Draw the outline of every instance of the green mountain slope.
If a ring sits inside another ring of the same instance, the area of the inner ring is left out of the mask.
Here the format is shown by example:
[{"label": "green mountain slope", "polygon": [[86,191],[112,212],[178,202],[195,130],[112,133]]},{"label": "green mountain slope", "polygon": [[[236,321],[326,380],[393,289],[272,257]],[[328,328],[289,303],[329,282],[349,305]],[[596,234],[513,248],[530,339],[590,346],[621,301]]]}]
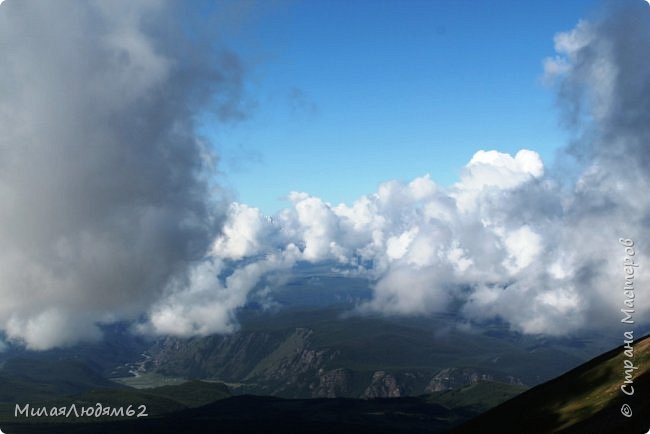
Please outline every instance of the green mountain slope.
[{"label": "green mountain slope", "polygon": [[511,333],[502,325],[495,325],[485,330],[473,330],[456,326],[457,319],[450,315],[415,318],[388,318],[376,316],[350,316],[345,309],[328,308],[314,310],[284,311],[270,315],[260,314],[243,317],[241,330],[231,335],[202,337],[189,339],[165,338],[147,350],[147,371],[170,377],[214,379],[238,386],[233,393],[267,395],[292,398],[345,397],[361,398],[415,396],[426,393],[458,388],[484,380],[514,384],[535,385],[554,377],[603,351],[602,340],[574,339],[544,339]]},{"label": "green mountain slope", "polygon": [[[92,406],[100,402],[103,406],[120,407],[146,405],[147,413],[151,415],[161,415],[189,408],[199,407],[231,396],[227,387],[220,383],[212,383],[194,380],[177,385],[145,389],[122,388],[118,389],[98,389],[82,394],[59,399],[54,402],[65,405],[73,402],[85,406]],[[42,403],[48,406],[53,406],[53,401]]]},{"label": "green mountain slope", "polygon": [[0,363],[0,402],[16,402],[30,400],[43,400],[61,396],[84,392],[96,388],[122,388],[123,386],[108,380],[82,363],[74,360],[40,360],[21,358],[15,358]]},{"label": "green mountain slope", "polygon": [[482,413],[522,393],[528,389],[525,386],[506,384],[495,382],[482,381],[462,388],[436,392],[425,396],[426,401],[441,404],[448,408],[463,408],[478,414]]},{"label": "green mountain slope", "polygon": [[[481,415],[452,432],[456,434],[531,433],[596,434],[646,433],[650,428],[650,337],[646,337],[634,343],[634,358],[630,359],[625,355],[621,347],[606,353],[553,380],[538,386],[503,404]],[[632,396],[625,395],[620,388],[625,381],[625,360],[629,360],[638,368],[629,371],[635,392]],[[632,408],[632,417],[626,417],[621,414],[621,407],[626,403]]]},{"label": "green mountain slope", "polygon": [[[0,422],[35,422],[34,418],[16,417],[17,408],[53,408],[70,407],[74,404],[77,409],[92,407],[99,403],[113,408],[145,405],[149,415],[160,415],[201,406],[231,396],[230,392],[226,386],[220,383],[197,381],[191,381],[175,386],[166,386],[139,390],[104,379],[100,374],[77,361],[71,360],[61,360],[57,361],[17,358],[8,360],[0,364]],[[67,418],[56,417],[47,419],[53,421],[62,421]]]}]

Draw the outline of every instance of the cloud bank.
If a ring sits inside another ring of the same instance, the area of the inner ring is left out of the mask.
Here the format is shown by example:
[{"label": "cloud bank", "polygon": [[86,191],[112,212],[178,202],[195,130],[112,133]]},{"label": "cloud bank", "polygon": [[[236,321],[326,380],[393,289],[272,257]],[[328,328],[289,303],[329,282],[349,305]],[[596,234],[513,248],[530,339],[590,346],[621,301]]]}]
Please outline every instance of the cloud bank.
[{"label": "cloud bank", "polygon": [[[560,335],[594,327],[618,327],[623,298],[622,237],[634,239],[643,265],[650,224],[649,174],[650,90],[650,17],[644,6],[613,9],[602,21],[578,23],[575,29],[555,36],[556,57],[545,61],[546,80],[556,89],[564,121],[574,134],[566,153],[580,163],[575,182],[549,174],[537,153],[524,149],[512,156],[494,150],[478,151],[463,169],[458,184],[443,189],[428,174],[408,182],[388,181],[354,203],[334,205],[303,192],[290,192],[291,206],[269,219],[257,209],[240,203],[226,203],[212,179],[217,158],[196,133],[196,117],[210,111],[218,121],[241,118],[242,68],[237,57],[183,27],[172,4],[153,1],[69,2],[7,2],[0,12],[0,216],[0,326],[7,340],[42,349],[100,337],[98,325],[123,320],[137,322],[140,332],[185,336],[227,332],[236,328],[236,312],[272,273],[289,272],[298,261],[336,263],[342,272],[364,276],[370,280],[374,295],[357,309],[400,316],[453,310],[471,321],[503,320],[521,332]],[[637,297],[635,307],[639,318],[650,312],[650,297]],[[648,286],[648,279],[640,274],[637,286]]]},{"label": "cloud bank", "polygon": [[209,147],[195,134],[196,116],[209,111],[218,122],[241,117],[242,68],[237,58],[195,32],[184,28],[174,4],[156,1],[20,2],[6,2],[0,11],[0,228],[0,326],[8,340],[24,343],[28,348],[41,349],[99,337],[98,324],[122,320],[137,320],[180,282],[194,279],[212,239],[217,235],[225,210],[215,185],[210,182],[216,160]]}]

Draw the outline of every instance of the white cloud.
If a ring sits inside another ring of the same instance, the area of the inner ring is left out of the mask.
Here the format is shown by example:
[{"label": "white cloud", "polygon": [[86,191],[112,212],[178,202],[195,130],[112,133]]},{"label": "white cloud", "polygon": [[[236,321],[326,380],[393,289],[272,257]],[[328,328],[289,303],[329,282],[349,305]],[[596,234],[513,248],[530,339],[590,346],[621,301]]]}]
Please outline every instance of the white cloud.
[{"label": "white cloud", "polygon": [[467,257],[467,253],[464,249],[460,248],[458,243],[456,240],[452,245],[448,252],[448,260],[457,271],[458,274],[465,272],[472,264],[473,266],[473,261]]},{"label": "white cloud", "polygon": [[178,287],[151,308],[148,322],[140,325],[140,331],[146,333],[160,334],[180,336],[207,335],[215,333],[228,333],[236,329],[237,323],[234,312],[245,304],[250,293],[266,273],[291,269],[299,256],[298,248],[290,244],[283,252],[266,256],[262,259],[242,266],[234,270],[222,283],[219,278],[224,269],[224,264],[216,257],[198,264],[190,272],[188,282],[178,282]]},{"label": "white cloud", "polygon": [[542,250],[542,241],[541,237],[527,226],[523,226],[513,231],[506,235],[504,240],[508,255],[504,265],[512,273],[516,273],[529,266],[535,260]]},{"label": "white cloud", "polygon": [[570,71],[572,62],[575,62],[577,56],[581,49],[587,47],[594,37],[592,27],[587,21],[581,20],[574,29],[568,32],[557,33],[554,38],[554,45],[557,55],[552,58],[546,58],[544,61],[544,69],[545,79],[551,81],[557,77]]},{"label": "white cloud", "polygon": [[[374,281],[375,297],[364,308],[396,313],[422,312],[432,308],[443,309],[454,296],[453,288],[459,285],[475,285],[486,279],[505,279],[530,267],[545,247],[542,237],[529,226],[517,220],[486,224],[486,220],[497,222],[500,205],[510,200],[505,195],[542,176],[544,171],[539,155],[531,151],[523,150],[512,156],[494,151],[480,151],[472,158],[460,183],[447,191],[436,186],[427,175],[406,183],[391,181],[381,184],[377,192],[361,198],[351,205],[332,206],[305,193],[290,193],[293,207],[280,212],[266,230],[260,232],[261,214],[241,205],[233,205],[224,232],[217,244],[226,246],[241,238],[246,240],[235,245],[256,246],[248,256],[253,257],[260,252],[284,252],[286,246],[302,246],[297,255],[300,260],[315,262],[334,260],[349,266],[361,265],[360,271]],[[226,258],[241,258],[241,254],[233,255],[231,251],[242,252],[244,248],[214,249],[214,255]],[[458,197],[470,191],[474,201],[468,209],[458,206]],[[474,209],[474,205],[487,199],[492,203]],[[366,269],[361,266],[369,260],[374,266]]]},{"label": "white cloud", "polygon": [[214,241],[212,251],[213,255],[218,257],[232,259],[240,259],[246,256],[253,256],[260,252],[259,238],[263,236],[262,233],[265,229],[266,221],[259,210],[239,203],[232,203],[229,209],[228,217],[220,236]]},{"label": "white cloud", "polygon": [[504,188],[510,188],[515,187],[528,180],[532,177],[537,178],[543,175],[544,169],[543,164],[539,156],[536,152],[524,149],[517,152],[514,158],[508,154],[497,152],[499,151],[485,151],[481,150],[476,152],[468,164],[463,174],[461,187],[465,188],[472,187],[479,189],[484,187],[493,186]]},{"label": "white cloud", "polygon": [[386,254],[389,260],[396,260],[402,258],[407,252],[409,247],[412,243],[419,231],[419,227],[413,227],[398,236],[393,236],[388,239],[386,245]]},{"label": "white cloud", "polygon": [[391,269],[374,287],[374,298],[360,307],[361,312],[373,311],[388,314],[424,314],[432,312],[441,312],[445,311],[451,298],[448,292],[440,286],[436,270],[432,269],[420,270],[416,272],[410,267],[401,265]]},{"label": "white cloud", "polygon": [[305,246],[303,253],[304,259],[310,261],[315,261],[327,259],[332,254],[332,248],[336,246],[335,236],[337,219],[331,207],[320,199],[315,197],[293,195],[295,202],[294,208],[297,215],[297,222],[302,229],[302,240]]},{"label": "white cloud", "polygon": [[96,326],[88,326],[89,318],[85,318],[78,315],[71,315],[67,312],[54,308],[50,308],[42,312],[26,317],[15,315],[8,320],[5,331],[9,339],[24,343],[28,349],[37,350],[42,350],[57,346],[65,346],[73,344],[79,341],[96,340],[102,335]]},{"label": "white cloud", "polygon": [[540,157],[536,152],[524,149],[519,151],[514,157],[497,151],[477,151],[461,173],[461,181],[455,185],[451,195],[456,201],[460,210],[464,212],[472,212],[479,206],[481,197],[488,191],[499,192],[516,188],[535,179],[542,178],[544,171],[544,167]]}]

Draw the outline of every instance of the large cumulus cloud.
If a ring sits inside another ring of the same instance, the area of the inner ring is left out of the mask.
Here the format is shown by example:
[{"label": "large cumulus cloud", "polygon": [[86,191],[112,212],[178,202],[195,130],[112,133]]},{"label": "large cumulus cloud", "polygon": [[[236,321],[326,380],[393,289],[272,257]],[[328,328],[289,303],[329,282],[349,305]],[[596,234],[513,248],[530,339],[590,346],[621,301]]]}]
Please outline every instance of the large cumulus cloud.
[{"label": "large cumulus cloud", "polygon": [[209,147],[195,133],[197,115],[209,112],[216,121],[242,117],[240,98],[243,69],[236,57],[201,36],[196,29],[189,29],[172,3],[156,1],[74,1],[38,2],[8,1],[0,7],[0,229],[0,326],[8,339],[39,349],[99,337],[97,323],[140,319],[160,297],[174,290],[179,281],[194,279],[187,271],[200,266],[224,215],[217,187],[210,182],[216,159]]}]

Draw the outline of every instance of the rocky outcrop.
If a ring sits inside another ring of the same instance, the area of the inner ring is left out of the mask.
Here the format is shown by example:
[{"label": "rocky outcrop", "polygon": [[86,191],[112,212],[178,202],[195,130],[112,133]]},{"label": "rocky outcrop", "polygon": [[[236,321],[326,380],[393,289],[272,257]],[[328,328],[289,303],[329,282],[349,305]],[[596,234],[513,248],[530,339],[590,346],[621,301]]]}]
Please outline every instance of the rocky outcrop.
[{"label": "rocky outcrop", "polygon": [[312,391],[311,396],[315,398],[319,397],[332,398],[350,395],[350,377],[349,372],[345,369],[339,368],[327,371],[320,369],[317,376],[318,380],[318,384],[311,387]]},{"label": "rocky outcrop", "polygon": [[230,335],[188,339],[168,338],[160,340],[147,354],[148,359],[137,365],[143,369],[170,376],[190,378],[206,378],[232,383],[234,393],[268,395],[290,398],[342,397],[361,398],[382,398],[411,396],[459,388],[482,381],[493,381],[510,384],[523,384],[520,380],[499,372],[474,368],[448,368],[437,371],[421,366],[385,370],[380,363],[398,366],[410,357],[415,360],[415,355],[403,356],[401,352],[388,350],[397,346],[409,352],[417,346],[407,346],[402,338],[397,339],[388,332],[388,339],[380,333],[378,338],[372,329],[366,328],[359,333],[364,339],[358,341],[349,339],[348,331],[340,332],[339,341],[324,341],[322,330],[319,334],[306,327],[282,328],[258,328],[254,330],[240,331]]},{"label": "rocky outcrop", "polygon": [[519,379],[499,373],[483,371],[472,368],[446,368],[437,373],[431,380],[424,390],[428,393],[456,389],[483,381],[494,381],[509,384],[513,384],[524,385]]},{"label": "rocky outcrop", "polygon": [[292,334],[285,331],[276,332],[253,331],[234,333],[230,335],[217,335],[185,339],[168,337],[157,342],[149,351],[151,355],[151,370],[166,375],[190,378],[218,378],[225,381],[237,382],[242,380],[254,369],[259,365],[260,361],[277,349],[280,344]]},{"label": "rocky outcrop", "polygon": [[330,358],[327,350],[318,350],[308,347],[312,331],[304,328],[298,328],[270,353],[259,361],[256,367],[245,377],[245,381],[262,385],[266,388],[265,392],[279,396],[302,396],[313,393],[320,381],[318,373],[323,371],[323,365],[325,360]]},{"label": "rocky outcrop", "polygon": [[361,397],[365,398],[399,397],[404,395],[402,388],[398,384],[396,378],[392,375],[383,371],[376,371],[373,375],[369,386],[368,386]]}]

